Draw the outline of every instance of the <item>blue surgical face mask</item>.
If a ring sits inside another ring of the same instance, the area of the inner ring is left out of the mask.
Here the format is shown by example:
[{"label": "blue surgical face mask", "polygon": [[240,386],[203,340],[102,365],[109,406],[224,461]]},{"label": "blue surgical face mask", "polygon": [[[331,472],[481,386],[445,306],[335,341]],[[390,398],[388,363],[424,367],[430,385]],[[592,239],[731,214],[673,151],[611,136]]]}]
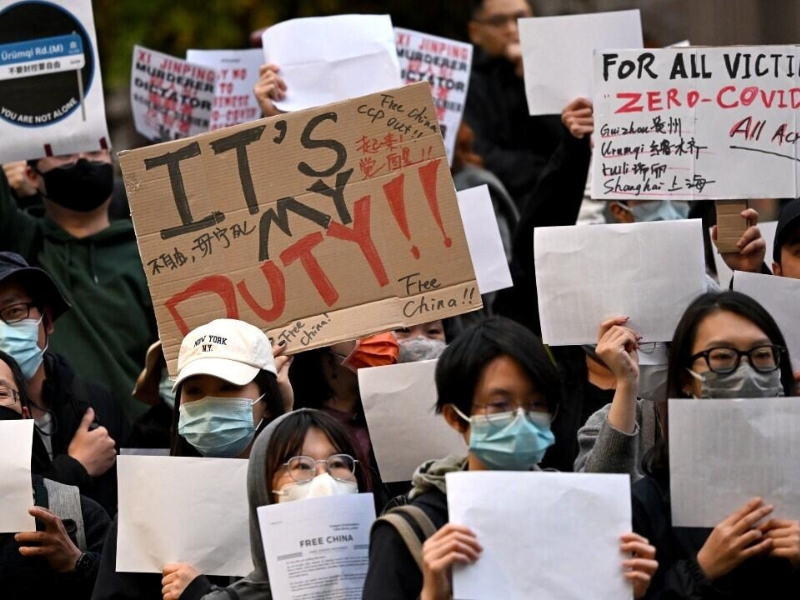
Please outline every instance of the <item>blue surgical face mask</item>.
[{"label": "blue surgical face mask", "polygon": [[39,335],[39,326],[42,321],[41,316],[38,320],[32,319],[27,319],[11,324],[0,321],[0,349],[13,357],[20,366],[26,381],[30,380],[41,366],[45,349],[40,349],[38,345]]},{"label": "blue surgical face mask", "polygon": [[616,204],[632,214],[635,222],[648,222],[663,221],[680,220],[688,218],[689,208],[688,203],[684,202],[675,202],[667,200],[665,201],[646,201],[634,206],[627,206],[621,203]]},{"label": "blue surgical face mask", "polygon": [[178,433],[205,457],[232,458],[241,455],[254,438],[256,429],[253,414],[253,405],[262,399],[263,395],[254,401],[247,398],[237,398],[208,396],[200,400],[181,404],[179,411]]},{"label": "blue surgical face mask", "polygon": [[551,418],[549,414],[528,412],[519,407],[516,411],[491,415],[491,420],[486,419],[486,415],[476,415],[468,418],[454,406],[456,413],[470,423],[470,435],[469,448],[471,453],[491,470],[517,471],[528,470],[541,461],[547,449],[554,444],[555,438],[550,429]]},{"label": "blue surgical face mask", "polygon": [[171,409],[174,408],[176,393],[173,389],[173,383],[169,377],[168,371],[164,368],[159,385],[158,391],[159,395],[163,400]]}]

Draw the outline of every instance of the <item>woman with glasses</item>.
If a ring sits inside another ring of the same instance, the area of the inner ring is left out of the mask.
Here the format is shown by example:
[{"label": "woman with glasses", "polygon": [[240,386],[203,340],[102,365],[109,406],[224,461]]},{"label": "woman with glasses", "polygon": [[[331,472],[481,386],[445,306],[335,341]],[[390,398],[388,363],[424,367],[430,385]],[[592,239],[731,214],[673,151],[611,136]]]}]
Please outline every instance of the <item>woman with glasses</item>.
[{"label": "woman with glasses", "polygon": [[[437,410],[451,427],[461,434],[469,447],[466,456],[427,461],[413,475],[414,487],[408,496],[410,506],[423,511],[436,531],[422,545],[422,571],[398,530],[379,519],[371,531],[370,564],[363,596],[364,600],[449,598],[451,593],[450,580],[452,566],[480,560],[481,543],[467,527],[448,523],[445,474],[457,471],[505,470],[510,471],[539,470],[538,464],[555,439],[549,427],[559,407],[561,389],[558,374],[540,340],[527,329],[507,318],[490,318],[463,332],[442,353],[436,368]],[[657,565],[653,559],[653,550],[644,538],[630,533],[620,545],[624,553],[636,552],[636,558],[626,562],[627,576],[634,584],[635,596],[640,597]],[[421,528],[409,522],[420,538]]]},{"label": "woman with glasses", "polygon": [[[647,598],[748,598],[796,598],[800,592],[800,524],[776,514],[758,498],[754,498],[712,529],[673,528],[671,523],[668,437],[664,435],[645,457],[644,470],[647,475],[633,487],[634,530],[653,541],[661,567],[653,579]],[[669,398],[763,398],[793,395],[793,380],[790,361],[783,335],[773,319],[759,303],[744,294],[729,291],[702,295],[689,306],[678,325],[671,343],[668,376]],[[667,413],[662,411],[662,422],[665,433],[668,425]]]}]

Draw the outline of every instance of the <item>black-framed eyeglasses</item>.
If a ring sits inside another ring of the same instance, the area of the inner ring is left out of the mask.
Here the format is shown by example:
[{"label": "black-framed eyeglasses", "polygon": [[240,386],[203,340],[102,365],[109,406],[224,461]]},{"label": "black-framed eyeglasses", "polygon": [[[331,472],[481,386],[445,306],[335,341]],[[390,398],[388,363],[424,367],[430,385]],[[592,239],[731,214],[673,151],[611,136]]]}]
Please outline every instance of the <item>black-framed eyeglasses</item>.
[{"label": "black-framed eyeglasses", "polygon": [[358,461],[348,454],[336,454],[328,457],[328,460],[317,460],[311,457],[305,456],[296,456],[289,459],[284,465],[287,469],[288,473],[293,480],[298,483],[307,483],[314,479],[316,475],[316,466],[319,462],[325,465],[327,473],[331,475],[334,479],[342,481],[352,481]]},{"label": "black-framed eyeglasses", "polygon": [[23,302],[10,305],[0,309],[0,319],[7,324],[13,324],[29,318],[31,307],[35,308],[38,306],[33,302]]},{"label": "black-framed eyeglasses", "polygon": [[19,398],[19,393],[18,391],[4,386],[0,386],[0,406],[6,407],[15,405]]},{"label": "black-framed eyeglasses", "polygon": [[767,373],[777,370],[780,366],[780,358],[786,349],[777,345],[763,345],[744,351],[728,347],[712,348],[689,357],[692,364],[700,358],[704,359],[710,371],[720,374],[728,374],[733,372],[739,367],[742,356],[747,356],[750,366],[758,372]]},{"label": "black-framed eyeglasses", "polygon": [[531,16],[527,11],[519,11],[512,14],[495,14],[483,19],[475,19],[475,22],[495,28],[501,28],[506,26],[511,23],[515,23],[522,18],[526,18]]}]

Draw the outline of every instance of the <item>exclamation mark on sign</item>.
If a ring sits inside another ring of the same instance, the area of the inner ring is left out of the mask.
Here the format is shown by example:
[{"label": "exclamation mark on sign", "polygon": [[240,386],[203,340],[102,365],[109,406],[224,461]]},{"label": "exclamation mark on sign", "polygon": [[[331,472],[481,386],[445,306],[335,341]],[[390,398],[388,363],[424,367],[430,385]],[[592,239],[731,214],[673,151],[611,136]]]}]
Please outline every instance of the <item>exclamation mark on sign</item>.
[{"label": "exclamation mark on sign", "polygon": [[452,239],[448,237],[444,229],[438,202],[437,189],[437,183],[438,169],[441,159],[437,159],[419,168],[419,175],[422,185],[424,193],[433,216],[444,238],[444,245],[448,248],[452,246]]},{"label": "exclamation mark on sign", "polygon": [[[389,204],[392,213],[406,239],[410,242],[411,238],[408,223],[404,198],[404,174],[401,174],[393,180],[383,185],[383,189]],[[420,255],[418,247],[412,244],[411,253],[418,260]]]}]

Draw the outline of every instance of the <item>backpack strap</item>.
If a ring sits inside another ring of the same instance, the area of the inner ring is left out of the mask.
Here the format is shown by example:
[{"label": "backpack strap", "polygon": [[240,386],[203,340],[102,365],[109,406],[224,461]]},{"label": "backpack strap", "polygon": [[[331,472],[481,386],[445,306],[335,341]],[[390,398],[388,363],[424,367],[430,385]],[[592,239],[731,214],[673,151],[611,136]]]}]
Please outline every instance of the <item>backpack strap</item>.
[{"label": "backpack strap", "polygon": [[[373,529],[378,522],[384,522],[394,527],[403,540],[421,572],[423,568],[422,559],[422,544],[436,532],[436,528],[426,513],[418,507],[410,505],[406,505],[392,509],[386,514],[378,518],[373,525]],[[422,536],[412,527],[412,522],[416,525]]]},{"label": "backpack strap", "polygon": [[77,487],[61,484],[44,478],[44,485],[47,490],[50,511],[63,521],[68,533],[74,533],[74,540],[81,552],[87,552],[87,544],[79,491]]}]

